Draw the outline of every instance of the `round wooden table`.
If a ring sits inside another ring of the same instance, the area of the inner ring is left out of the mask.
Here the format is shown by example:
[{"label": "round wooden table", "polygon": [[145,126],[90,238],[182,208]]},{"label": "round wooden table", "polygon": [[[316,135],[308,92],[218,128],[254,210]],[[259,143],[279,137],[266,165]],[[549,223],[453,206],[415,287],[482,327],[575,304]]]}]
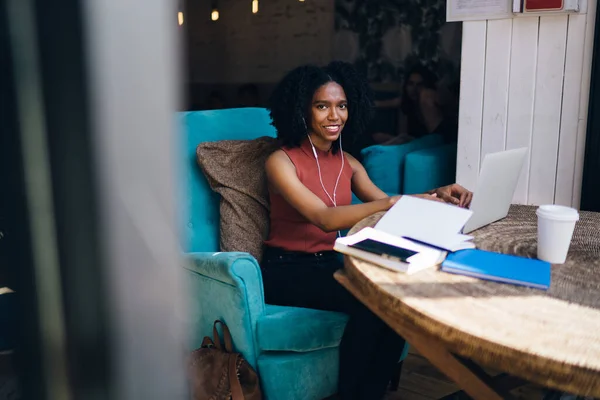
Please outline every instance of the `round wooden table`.
[{"label": "round wooden table", "polygon": [[[489,400],[507,398],[473,363],[499,370],[534,383],[576,394],[600,397],[600,214],[581,211],[566,264],[553,265],[551,287],[546,291],[486,281],[442,272],[434,268],[411,275],[397,273],[351,257],[345,257],[345,270],[336,272],[336,279],[398,332],[425,357],[454,381],[473,398]],[[537,229],[536,207],[512,206],[508,217],[472,233],[479,249],[531,257],[536,257]],[[362,221],[353,228],[351,233],[375,224],[384,213],[378,213]]]}]

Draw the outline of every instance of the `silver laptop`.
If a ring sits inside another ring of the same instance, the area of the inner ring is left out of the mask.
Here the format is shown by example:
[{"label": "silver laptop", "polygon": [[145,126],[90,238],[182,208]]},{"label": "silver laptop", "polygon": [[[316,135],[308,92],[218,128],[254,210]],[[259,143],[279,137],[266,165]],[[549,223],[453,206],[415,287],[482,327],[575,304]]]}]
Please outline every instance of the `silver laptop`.
[{"label": "silver laptop", "polygon": [[465,234],[473,231],[507,216],[524,163],[527,153],[527,147],[487,154],[483,161],[476,189],[474,192],[470,207],[473,214],[463,228]]}]

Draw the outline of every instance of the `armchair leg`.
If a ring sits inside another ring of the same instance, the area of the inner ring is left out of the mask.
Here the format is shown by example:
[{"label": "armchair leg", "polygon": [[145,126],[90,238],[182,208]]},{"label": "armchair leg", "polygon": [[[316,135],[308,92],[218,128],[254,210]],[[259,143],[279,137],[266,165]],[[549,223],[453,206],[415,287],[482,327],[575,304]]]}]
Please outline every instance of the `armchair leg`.
[{"label": "armchair leg", "polygon": [[399,386],[402,371],[403,361],[402,361],[400,362],[399,362],[394,370],[393,374],[390,381],[390,390],[393,391],[397,391]]}]

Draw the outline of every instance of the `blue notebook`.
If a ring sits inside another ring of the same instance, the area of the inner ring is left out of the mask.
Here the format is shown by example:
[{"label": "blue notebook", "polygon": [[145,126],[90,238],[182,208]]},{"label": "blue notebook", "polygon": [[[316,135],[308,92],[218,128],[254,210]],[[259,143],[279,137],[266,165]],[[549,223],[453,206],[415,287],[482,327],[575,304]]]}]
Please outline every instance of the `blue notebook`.
[{"label": "blue notebook", "polygon": [[487,280],[514,284],[542,289],[548,289],[550,285],[551,275],[551,264],[547,262],[538,260],[479,250],[464,250],[448,254],[446,260],[442,263],[441,270],[446,272],[470,276]]}]

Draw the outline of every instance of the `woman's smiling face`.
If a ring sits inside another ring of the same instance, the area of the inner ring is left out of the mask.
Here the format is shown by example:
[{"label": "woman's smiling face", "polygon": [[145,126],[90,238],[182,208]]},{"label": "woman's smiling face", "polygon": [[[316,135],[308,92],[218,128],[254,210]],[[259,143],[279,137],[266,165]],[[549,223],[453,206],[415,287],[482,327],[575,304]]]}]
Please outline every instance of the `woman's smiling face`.
[{"label": "woman's smiling face", "polygon": [[323,150],[328,150],[331,146],[339,137],[348,118],[348,106],[346,96],[343,88],[338,83],[332,82],[328,82],[317,89],[314,94],[311,102],[309,115],[310,119],[309,129],[311,138],[315,146]]}]

